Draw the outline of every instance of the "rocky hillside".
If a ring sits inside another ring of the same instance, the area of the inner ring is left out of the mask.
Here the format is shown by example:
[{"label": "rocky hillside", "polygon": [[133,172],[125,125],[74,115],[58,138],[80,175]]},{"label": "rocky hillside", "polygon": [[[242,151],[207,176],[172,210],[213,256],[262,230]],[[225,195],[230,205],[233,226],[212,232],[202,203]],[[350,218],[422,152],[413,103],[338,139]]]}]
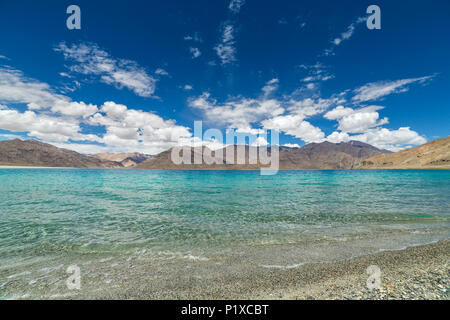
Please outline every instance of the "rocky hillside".
[{"label": "rocky hillside", "polygon": [[[279,169],[284,170],[323,169],[349,169],[353,168],[355,164],[366,158],[386,152],[364,143],[355,141],[345,143],[341,143],[335,144],[327,142],[309,144],[300,148],[294,148],[280,147],[279,162]],[[171,161],[171,154],[172,150],[168,150],[157,155],[152,158],[147,160],[136,166],[137,169],[181,169],[204,170],[245,170],[258,169],[265,166],[259,163],[257,164],[249,164],[249,156],[250,152],[259,152],[257,147],[242,146],[245,150],[245,155],[240,163],[237,160],[237,146],[229,146],[224,149],[215,152],[204,148],[212,157],[216,157],[216,153],[224,156],[218,157],[223,159],[223,164],[215,164],[209,165],[204,162],[212,162],[211,157],[204,156],[205,161],[201,164],[185,164],[177,165]],[[227,150],[231,153],[235,154],[233,163],[227,164]],[[191,148],[191,163],[194,163],[194,154],[200,150]]]},{"label": "rocky hillside", "polygon": [[0,165],[17,166],[59,167],[88,168],[123,168],[122,164],[118,162],[106,160],[102,160],[95,157],[80,154],[74,151],[55,147],[55,146],[34,140],[29,140],[23,141],[18,139],[7,141],[0,141]]},{"label": "rocky hillside", "polygon": [[140,153],[99,153],[92,155],[95,157],[102,160],[112,161],[121,163],[124,167],[133,167],[142,162],[152,157],[149,155],[144,154]]},{"label": "rocky hillside", "polygon": [[357,165],[357,168],[364,169],[450,169],[450,137],[430,142],[418,147],[405,150],[390,154],[383,154],[368,158]]}]

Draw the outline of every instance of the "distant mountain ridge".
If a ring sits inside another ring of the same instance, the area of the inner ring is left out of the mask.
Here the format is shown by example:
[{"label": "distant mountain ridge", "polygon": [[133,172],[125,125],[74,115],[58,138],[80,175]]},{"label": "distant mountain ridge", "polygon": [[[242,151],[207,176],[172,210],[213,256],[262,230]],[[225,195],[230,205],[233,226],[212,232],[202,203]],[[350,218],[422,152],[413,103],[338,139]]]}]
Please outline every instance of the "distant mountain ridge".
[{"label": "distant mountain ridge", "polygon": [[144,154],[140,153],[98,153],[98,154],[91,155],[95,157],[102,160],[113,161],[121,163],[124,167],[133,167],[142,162],[152,157],[149,155]]},{"label": "distant mountain ridge", "polygon": [[[0,141],[0,165],[7,166],[65,167],[82,168],[126,168],[149,169],[188,170],[256,170],[267,166],[260,163],[250,165],[248,160],[251,153],[259,154],[258,148],[249,146],[228,146],[222,150],[221,164],[208,165],[216,154],[220,154],[220,150],[212,151],[203,146],[204,155],[202,164],[186,164],[177,165],[171,161],[172,148],[154,156],[137,153],[124,153],[120,154],[102,153],[91,155],[85,155],[72,151],[34,140],[25,140],[16,139],[8,141]],[[422,146],[394,153],[385,150],[381,150],[363,142],[353,141],[338,144],[327,142],[313,143],[297,148],[279,146],[279,170],[346,169],[450,169],[450,137],[426,143]],[[244,164],[237,164],[237,148],[244,148],[244,157],[240,159]],[[235,162],[228,164],[227,162],[227,150],[234,154]],[[194,163],[195,154],[200,149],[192,148],[191,162]],[[270,156],[271,149],[269,146],[268,151]]]},{"label": "distant mountain ridge", "polygon": [[444,138],[430,142],[418,147],[400,151],[395,153],[377,155],[364,160],[355,167],[358,169],[450,169],[450,137]]},{"label": "distant mountain ridge", "polygon": [[[356,141],[352,141],[347,143],[340,143],[336,144],[328,142],[318,143],[312,143],[299,148],[294,148],[280,147],[279,152],[279,170],[285,170],[329,169],[349,169],[353,168],[355,164],[366,158],[383,153],[383,151],[364,143]],[[223,164],[184,164],[178,165],[172,162],[171,157],[172,149],[163,152],[147,160],[136,166],[136,169],[166,169],[173,170],[177,169],[192,170],[252,170],[267,166],[260,163],[256,164],[249,164],[249,156],[250,152],[259,152],[257,147],[243,146],[245,150],[245,164],[240,164],[237,160],[237,152],[238,146],[228,146],[223,149],[215,151],[207,150],[207,153],[214,157],[218,154],[223,154]],[[227,150],[231,153],[235,154],[233,163],[227,164]],[[201,151],[197,148],[191,148],[191,163],[194,163],[194,154]],[[206,162],[211,162],[206,155]],[[203,146],[203,151],[207,148]],[[268,148],[270,156],[270,148]]]},{"label": "distant mountain ridge", "polygon": [[29,140],[23,141],[18,139],[7,141],[0,141],[0,165],[11,166],[26,166],[49,167],[62,167],[85,168],[123,168],[122,164],[118,162],[98,159],[98,158],[81,154],[73,151],[56,147],[52,145],[33,140]]}]

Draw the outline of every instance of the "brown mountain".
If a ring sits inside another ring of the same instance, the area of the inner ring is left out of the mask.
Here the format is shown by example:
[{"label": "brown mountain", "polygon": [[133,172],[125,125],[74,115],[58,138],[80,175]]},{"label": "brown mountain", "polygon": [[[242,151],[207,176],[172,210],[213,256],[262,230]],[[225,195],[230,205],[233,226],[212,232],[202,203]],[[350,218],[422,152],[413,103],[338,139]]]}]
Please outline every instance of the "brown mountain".
[{"label": "brown mountain", "polygon": [[[280,147],[279,158],[279,170],[327,169],[351,169],[357,163],[364,159],[387,151],[380,150],[370,145],[360,142],[352,141],[347,143],[341,143],[335,144],[327,142],[309,144],[300,148],[294,148]],[[238,146],[229,146],[221,150],[217,150],[217,154],[223,155],[217,158],[223,159],[223,164],[215,164],[209,165],[204,162],[212,162],[210,156],[204,156],[205,161],[201,164],[185,164],[177,165],[171,161],[171,155],[172,149],[163,152],[147,160],[136,166],[136,169],[176,169],[207,170],[246,170],[257,169],[267,166],[260,164],[249,164],[249,156],[250,152],[258,153],[258,147],[241,146],[245,151],[245,156],[241,160],[246,164],[238,164],[237,157],[237,152]],[[226,150],[235,154],[233,163],[227,164]],[[195,153],[200,153],[199,148],[191,148],[191,163],[194,163]],[[203,147],[203,150],[215,157],[215,152]]]},{"label": "brown mountain", "polygon": [[418,147],[405,150],[390,154],[382,154],[366,159],[359,164],[356,168],[365,169],[450,169],[450,137],[441,139],[430,142]]},{"label": "brown mountain", "polygon": [[88,168],[123,168],[122,164],[114,161],[102,160],[95,157],[80,154],[74,151],[58,148],[52,145],[33,140],[29,140],[23,141],[18,139],[7,141],[0,141],[0,165],[17,166],[61,167]]},{"label": "brown mountain", "polygon": [[142,162],[152,157],[149,155],[144,154],[140,153],[99,153],[92,155],[92,156],[102,160],[112,161],[121,163],[124,167],[133,167]]}]

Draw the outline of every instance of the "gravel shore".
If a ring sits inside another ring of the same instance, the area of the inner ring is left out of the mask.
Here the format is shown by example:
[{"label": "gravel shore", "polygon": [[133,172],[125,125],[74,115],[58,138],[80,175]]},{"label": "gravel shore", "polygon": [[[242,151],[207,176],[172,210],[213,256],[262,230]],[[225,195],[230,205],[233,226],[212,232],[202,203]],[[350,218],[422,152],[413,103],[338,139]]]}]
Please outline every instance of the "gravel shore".
[{"label": "gravel shore", "polygon": [[[450,274],[449,262],[450,252],[450,239],[445,239],[436,243],[408,248],[404,250],[387,251],[332,263],[312,263],[283,269],[277,268],[265,268],[250,261],[243,262],[241,256],[206,261],[194,260],[181,264],[176,260],[154,265],[151,260],[146,262],[138,260],[115,262],[110,257],[94,265],[96,272],[85,272],[90,264],[81,264],[83,272],[82,290],[68,291],[66,287],[67,272],[65,267],[58,268],[58,272],[44,279],[52,282],[34,284],[27,279],[21,280],[19,276],[29,274],[20,270],[5,270],[6,274],[17,273],[6,278],[9,285],[0,286],[0,296],[9,299],[128,299],[135,300],[184,299],[189,300],[220,299],[291,300],[324,299],[343,300],[354,299],[445,300],[449,300]],[[367,289],[367,282],[370,275],[366,272],[369,266],[377,266],[380,271],[380,289]]]},{"label": "gravel shore", "polygon": [[[280,284],[289,279],[297,278],[298,280],[291,283],[285,283],[286,287],[277,289],[271,292],[264,291],[256,295],[250,295],[245,298],[272,299],[341,299],[400,300],[421,300],[425,299],[440,300],[449,300],[450,274],[449,262],[450,250],[450,238],[434,244],[413,247],[399,251],[383,252],[336,263],[317,265],[307,265],[297,270],[288,271],[280,276]],[[369,276],[366,271],[371,264],[379,267],[381,272],[380,278],[381,282],[380,289],[369,290],[366,283]]]},{"label": "gravel shore", "polygon": [[[195,300],[212,299],[299,300],[325,299],[332,300],[366,299],[377,300],[422,300],[426,299],[441,300],[449,300],[450,274],[449,262],[450,250],[450,239],[445,239],[433,244],[413,247],[397,251],[388,251],[332,263],[308,264],[290,269],[266,269],[246,264],[223,264],[217,267],[221,269],[220,276],[200,263],[179,274],[173,274],[168,264],[166,270],[168,274],[153,280],[149,285],[145,281],[125,283],[119,290],[113,290],[99,294],[74,298],[115,299],[182,299]],[[367,285],[368,277],[367,268],[374,265],[380,268],[380,289],[368,290]],[[210,274],[211,278],[207,278],[204,274]],[[147,269],[143,274],[149,274]],[[173,279],[168,281],[168,276]]]}]

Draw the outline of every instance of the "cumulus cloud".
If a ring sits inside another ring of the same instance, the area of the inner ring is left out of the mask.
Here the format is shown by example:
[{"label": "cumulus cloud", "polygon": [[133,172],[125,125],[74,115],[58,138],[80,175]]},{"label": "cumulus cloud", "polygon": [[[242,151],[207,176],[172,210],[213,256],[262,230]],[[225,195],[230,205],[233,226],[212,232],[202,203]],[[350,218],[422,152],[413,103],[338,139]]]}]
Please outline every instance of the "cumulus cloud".
[{"label": "cumulus cloud", "polygon": [[402,127],[396,130],[390,130],[386,128],[377,128],[369,130],[363,134],[352,136],[351,140],[361,141],[372,145],[378,148],[382,149],[386,149],[395,152],[404,149],[413,145],[419,145],[423,144],[427,142],[427,140],[416,132],[410,129],[410,127]]},{"label": "cumulus cloud", "polygon": [[[151,112],[131,109],[124,105],[111,102],[104,103],[99,110],[96,106],[88,103],[72,101],[69,97],[56,93],[48,84],[26,77],[21,71],[10,68],[0,68],[0,129],[15,132],[25,133],[29,136],[37,138],[47,142],[58,143],[72,150],[106,150],[119,152],[138,151],[148,153],[156,153],[167,149],[177,144],[179,139],[183,139],[191,136],[190,129],[186,127],[177,125],[174,120],[166,120]],[[28,110],[22,112],[9,106],[8,104],[18,104],[25,105]],[[72,143],[79,141],[88,142],[83,144],[77,143],[71,148]],[[100,131],[97,127],[103,127]],[[105,134],[99,133],[105,131]]]},{"label": "cumulus cloud", "polygon": [[269,145],[268,141],[263,137],[257,137],[253,143],[252,142],[251,146],[256,147],[265,147]]},{"label": "cumulus cloud", "polygon": [[424,77],[404,79],[395,81],[384,81],[369,83],[365,85],[354,90],[355,96],[351,99],[355,102],[359,103],[368,101],[377,100],[383,97],[395,93],[407,92],[410,89],[406,86],[413,83],[425,84],[435,76],[426,76]]},{"label": "cumulus cloud", "polygon": [[337,120],[339,124],[338,129],[343,132],[354,133],[358,133],[365,132],[367,129],[383,125],[388,123],[388,118],[379,119],[379,114],[377,111],[384,108],[380,106],[370,106],[358,109],[346,108],[342,106],[339,106],[334,109],[326,113],[323,117],[329,120]]},{"label": "cumulus cloud", "polygon": [[297,99],[292,97],[285,102],[286,108],[290,113],[302,116],[303,118],[309,117],[325,112],[329,108],[334,105],[343,101],[337,97],[326,98],[326,99],[318,97],[316,98],[311,98]]},{"label": "cumulus cloud", "polygon": [[214,122],[226,125],[230,128],[245,130],[251,130],[252,124],[257,123],[263,119],[281,114],[285,111],[281,106],[280,102],[274,99],[257,99],[241,98],[233,99],[221,104],[211,97],[210,93],[205,93],[196,98],[190,98],[189,103],[190,107],[202,110],[207,119]]},{"label": "cumulus cloud", "polygon": [[97,76],[103,82],[114,86],[120,89],[125,87],[132,91],[137,95],[143,97],[149,97],[153,95],[155,91],[155,85],[157,80],[148,74],[145,69],[139,66],[136,62],[129,60],[115,58],[105,51],[101,49],[95,44],[74,44],[69,47],[63,41],[53,49],[57,52],[61,52],[66,60],[74,63],[68,67],[71,72],[78,73],[85,75]]},{"label": "cumulus cloud", "polygon": [[159,116],[153,113],[128,108],[127,106],[110,101],[104,103],[99,112],[89,118],[88,123],[93,126],[98,125],[105,127],[106,132],[103,137],[103,142],[108,145],[119,147],[128,150],[146,150],[147,153],[153,153],[160,152],[173,146],[177,145],[178,141],[183,138],[192,137],[188,127],[176,125],[175,121],[171,120],[165,120]]},{"label": "cumulus cloud", "polygon": [[70,139],[80,141],[94,141],[99,142],[102,140],[98,136],[91,134],[82,134],[80,126],[78,122],[70,119],[45,115],[37,114],[35,112],[31,111],[20,112],[16,110],[3,107],[0,110],[0,129],[7,130],[13,132],[28,132],[28,136],[36,137],[48,141],[66,142]]},{"label": "cumulus cloud", "polygon": [[[381,148],[396,151],[406,147],[424,143],[425,139],[407,126],[396,130],[384,128],[382,127],[390,122],[387,117],[381,117],[379,112],[385,108],[377,105],[372,105],[356,108],[354,102],[346,100],[346,95],[353,91],[347,90],[324,99],[316,92],[312,93],[296,90],[292,93],[277,97],[273,94],[279,86],[279,80],[275,78],[269,81],[263,86],[261,95],[256,98],[238,96],[229,98],[224,102],[219,102],[208,93],[188,99],[189,106],[201,111],[209,121],[225,125],[230,129],[236,129],[240,132],[247,132],[255,135],[260,134],[262,129],[276,129],[283,133],[302,140],[307,143],[328,141],[335,143],[357,140],[369,143]],[[325,119],[337,122],[337,130],[326,137],[322,129],[313,125],[309,119],[320,115]],[[309,93],[309,97],[304,96]]]},{"label": "cumulus cloud", "polygon": [[351,140],[349,135],[348,134],[348,133],[343,132],[339,132],[335,131],[326,138],[327,141],[333,143],[347,142]]},{"label": "cumulus cloud", "polygon": [[302,140],[308,143],[315,142],[321,142],[325,139],[325,135],[320,128],[314,126],[307,121],[305,121],[303,116],[297,115],[286,115],[284,116],[279,116],[266,120],[262,121],[262,125],[263,125],[265,129],[273,129],[281,131],[289,135],[293,136]]},{"label": "cumulus cloud", "polygon": [[88,117],[97,111],[97,106],[81,102],[75,102],[66,96],[54,92],[48,84],[27,77],[19,70],[8,68],[0,68],[0,102],[7,103],[21,103],[28,104],[29,109],[35,110],[46,109],[50,110],[55,113],[72,116]]},{"label": "cumulus cloud", "polygon": [[257,98],[236,97],[228,99],[226,102],[220,103],[215,99],[211,97],[211,93],[204,93],[200,96],[188,99],[189,106],[202,111],[206,118],[211,122],[225,125],[230,129],[236,129],[240,132],[250,133],[255,135],[259,134],[263,131],[261,127],[265,129],[275,129],[298,138],[306,142],[319,142],[324,140],[325,136],[321,129],[314,126],[305,119],[322,113],[343,99],[339,96],[335,96],[325,99],[319,97],[299,99],[291,94],[279,99],[269,97],[277,88],[279,84],[279,80],[275,78],[267,82],[262,89],[262,95]]},{"label": "cumulus cloud", "polygon": [[292,148],[300,148],[300,145],[296,144],[293,144],[290,143],[282,145],[285,147]]},{"label": "cumulus cloud", "polygon": [[413,145],[418,145],[426,143],[426,139],[421,136],[416,132],[407,127],[402,127],[396,130],[391,130],[380,126],[388,123],[388,118],[379,119],[378,111],[384,107],[376,106],[371,106],[358,109],[346,108],[341,105],[323,115],[325,119],[338,121],[338,129],[341,131],[336,131],[329,135],[326,140],[333,143],[346,142],[353,140],[364,142],[372,145],[378,148],[393,151],[397,151]]}]

